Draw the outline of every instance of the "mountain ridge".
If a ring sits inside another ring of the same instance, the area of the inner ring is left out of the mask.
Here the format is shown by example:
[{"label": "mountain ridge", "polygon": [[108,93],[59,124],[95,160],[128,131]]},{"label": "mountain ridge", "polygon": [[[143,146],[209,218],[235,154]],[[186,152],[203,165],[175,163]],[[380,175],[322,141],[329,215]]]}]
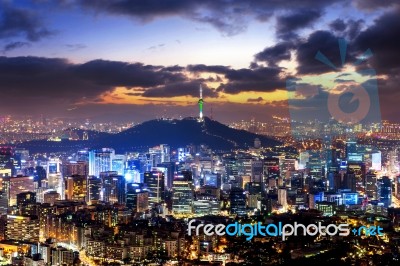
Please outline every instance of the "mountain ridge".
[{"label": "mountain ridge", "polygon": [[189,117],[181,119],[157,119],[144,122],[119,133],[99,135],[99,137],[85,141],[79,140],[77,141],[63,140],[59,142],[54,142],[43,140],[38,140],[21,143],[17,147],[29,149],[33,152],[58,152],[85,148],[94,149],[108,147],[114,148],[118,152],[123,152],[135,150],[145,150],[160,144],[168,144],[174,149],[180,147],[184,147],[191,144],[196,145],[204,144],[215,150],[230,150],[236,148],[246,148],[252,146],[255,138],[259,138],[264,146],[272,146],[280,144],[280,142],[267,137],[243,130],[234,129],[207,117],[200,123],[197,118]]}]

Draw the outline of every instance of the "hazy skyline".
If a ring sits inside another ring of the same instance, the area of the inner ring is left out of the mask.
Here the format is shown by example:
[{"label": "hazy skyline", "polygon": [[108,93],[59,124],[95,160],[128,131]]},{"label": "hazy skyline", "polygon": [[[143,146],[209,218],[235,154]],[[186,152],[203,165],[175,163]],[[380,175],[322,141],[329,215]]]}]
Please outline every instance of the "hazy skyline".
[{"label": "hazy skyline", "polygon": [[[197,115],[198,88],[201,82],[204,89],[204,114],[209,117],[212,108],[215,119],[225,122],[254,118],[260,121],[268,120],[271,115],[288,115],[286,83],[287,78],[315,77],[334,71],[314,58],[317,52],[321,51],[335,64],[339,66],[340,58],[337,41],[344,37],[348,43],[348,63],[335,71],[352,71],[365,68],[375,68],[377,75],[382,118],[398,121],[397,108],[400,61],[400,37],[400,8],[396,1],[357,0],[353,1],[332,0],[328,1],[305,0],[273,1],[196,1],[192,0],[116,1],[61,1],[57,5],[52,1],[10,1],[0,0],[0,86],[1,96],[0,115],[34,115],[143,121],[163,115],[175,117]],[[369,47],[374,55],[364,63],[355,68],[351,64]]]}]

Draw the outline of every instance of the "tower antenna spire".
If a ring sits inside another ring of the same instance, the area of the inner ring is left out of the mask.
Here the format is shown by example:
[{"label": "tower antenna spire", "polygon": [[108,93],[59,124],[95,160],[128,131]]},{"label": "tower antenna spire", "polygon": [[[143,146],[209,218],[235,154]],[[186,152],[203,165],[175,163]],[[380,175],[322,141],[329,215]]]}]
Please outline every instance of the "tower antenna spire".
[{"label": "tower antenna spire", "polygon": [[202,86],[200,83],[199,94],[200,97],[198,101],[199,111],[199,121],[203,121],[203,99]]}]

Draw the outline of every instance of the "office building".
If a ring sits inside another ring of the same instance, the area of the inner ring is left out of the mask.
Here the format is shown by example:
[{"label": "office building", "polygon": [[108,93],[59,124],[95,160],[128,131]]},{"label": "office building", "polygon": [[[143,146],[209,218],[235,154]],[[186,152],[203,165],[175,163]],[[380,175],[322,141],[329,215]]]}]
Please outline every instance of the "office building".
[{"label": "office building", "polygon": [[192,176],[187,174],[178,173],[174,178],[172,190],[173,191],[172,202],[172,210],[175,215],[184,214],[191,214],[193,210],[192,211],[193,205],[193,191]]},{"label": "office building", "polygon": [[112,159],[112,166],[111,170],[114,171],[116,171],[118,175],[123,175],[125,174],[126,162],[126,157],[125,155],[115,154],[113,158]]},{"label": "office building", "polygon": [[149,193],[149,203],[150,207],[153,207],[161,202],[164,198],[165,186],[164,173],[157,171],[149,171],[144,173],[144,181],[147,187],[147,189]]},{"label": "office building", "polygon": [[112,170],[112,161],[115,155],[115,150],[110,148],[101,148],[103,149],[95,150],[91,150],[89,153],[89,175],[99,177],[101,172],[107,172]]},{"label": "office building", "polygon": [[102,201],[106,202],[113,203],[125,204],[126,196],[125,184],[125,180],[124,176],[118,175],[116,171],[111,171],[113,172],[104,172],[100,173],[101,178],[102,182]]},{"label": "office building", "polygon": [[67,188],[66,190],[67,194],[67,198],[68,200],[81,201],[86,201],[87,193],[87,178],[86,176],[78,175],[75,175],[67,177]]},{"label": "office building", "polygon": [[23,216],[7,215],[6,238],[7,239],[22,240],[20,241],[39,242],[39,220],[37,216]]},{"label": "office building", "polygon": [[62,165],[62,173],[64,177],[69,176],[77,175],[86,176],[89,174],[89,166],[87,161],[70,161]]},{"label": "office building", "polygon": [[377,198],[379,201],[379,202],[383,203],[384,207],[388,208],[392,203],[392,183],[389,177],[387,176],[383,176],[383,177],[377,180]]},{"label": "office building", "polygon": [[134,183],[129,183],[128,185],[127,183],[126,203],[126,207],[136,212],[144,212],[148,210],[149,208],[149,200],[148,202],[149,195],[148,191],[144,190],[142,186],[140,184]]},{"label": "office building", "polygon": [[239,216],[245,216],[246,214],[246,195],[243,189],[235,187],[231,189],[229,196],[230,202],[230,213]]},{"label": "office building", "polygon": [[22,177],[11,177],[10,180],[10,190],[9,194],[10,198],[9,202],[10,206],[15,206],[17,203],[17,195],[24,192],[31,192],[35,191],[35,187],[33,177],[24,177],[20,176]]},{"label": "office building", "polygon": [[288,207],[287,206],[287,192],[286,188],[279,188],[278,191],[278,204],[282,206],[284,208]]},{"label": "office building", "polygon": [[61,195],[56,191],[47,191],[49,192],[45,192],[43,196],[43,203],[50,204],[52,207],[56,202],[57,201],[61,200]]},{"label": "office building", "polygon": [[99,202],[101,198],[102,180],[98,177],[94,176],[90,176],[88,179],[87,188],[88,186],[87,191],[88,195],[87,196],[87,201],[89,205],[98,203]]},{"label": "office building", "polygon": [[51,158],[47,163],[47,169],[46,174],[47,172],[47,187],[48,189],[53,190],[60,194],[62,200],[66,199],[65,198],[65,184],[61,171],[61,163],[60,159],[56,158]]},{"label": "office building", "polygon": [[372,172],[370,172],[366,174],[365,187],[365,195],[371,200],[376,200],[377,198],[377,176]]}]

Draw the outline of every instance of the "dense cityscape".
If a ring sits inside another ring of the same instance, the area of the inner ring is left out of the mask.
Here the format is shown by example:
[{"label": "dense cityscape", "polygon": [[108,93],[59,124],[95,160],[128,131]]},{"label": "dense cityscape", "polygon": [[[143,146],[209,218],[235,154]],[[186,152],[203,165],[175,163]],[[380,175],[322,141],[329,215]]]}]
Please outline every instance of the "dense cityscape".
[{"label": "dense cityscape", "polygon": [[[238,122],[229,126],[266,135],[265,129],[279,127],[280,134],[274,137],[273,130],[267,134],[283,142],[275,146],[266,146],[256,137],[251,147],[215,151],[205,143],[198,145],[188,144],[181,147],[172,147],[167,143],[145,149],[119,153],[112,147],[89,148],[52,153],[35,153],[11,144],[35,139],[32,134],[36,134],[51,142],[89,141],[89,132],[99,125],[81,124],[67,124],[57,121],[54,130],[48,130],[53,124],[15,121],[10,118],[3,122],[2,130],[4,141],[10,144],[1,147],[0,237],[1,264],[24,265],[291,265],[307,262],[313,265],[324,259],[331,265],[371,265],[397,265],[400,218],[400,192],[399,147],[396,141],[399,126],[385,121],[380,125],[365,127],[356,124],[353,130],[344,134],[340,129],[330,143],[309,134],[319,123],[302,123],[301,140],[290,136],[290,127],[286,122],[286,130],[282,130],[286,119],[278,118],[273,123]],[[345,223],[354,227],[379,227],[382,234],[376,235],[361,230],[357,235],[318,234],[289,236],[283,239],[274,235],[253,235],[248,239],[248,231],[227,236],[214,235],[198,232],[194,235],[189,226],[239,223],[244,224],[302,223],[306,225],[319,223],[324,225]],[[102,131],[113,132],[129,126],[103,123]],[[205,123],[199,99],[200,117],[190,119],[201,125]],[[16,140],[9,132],[23,136],[25,131],[31,134],[25,139]],[[25,125],[32,129],[23,128],[19,132],[14,125]],[[80,137],[73,128],[81,128],[84,132]]]}]

